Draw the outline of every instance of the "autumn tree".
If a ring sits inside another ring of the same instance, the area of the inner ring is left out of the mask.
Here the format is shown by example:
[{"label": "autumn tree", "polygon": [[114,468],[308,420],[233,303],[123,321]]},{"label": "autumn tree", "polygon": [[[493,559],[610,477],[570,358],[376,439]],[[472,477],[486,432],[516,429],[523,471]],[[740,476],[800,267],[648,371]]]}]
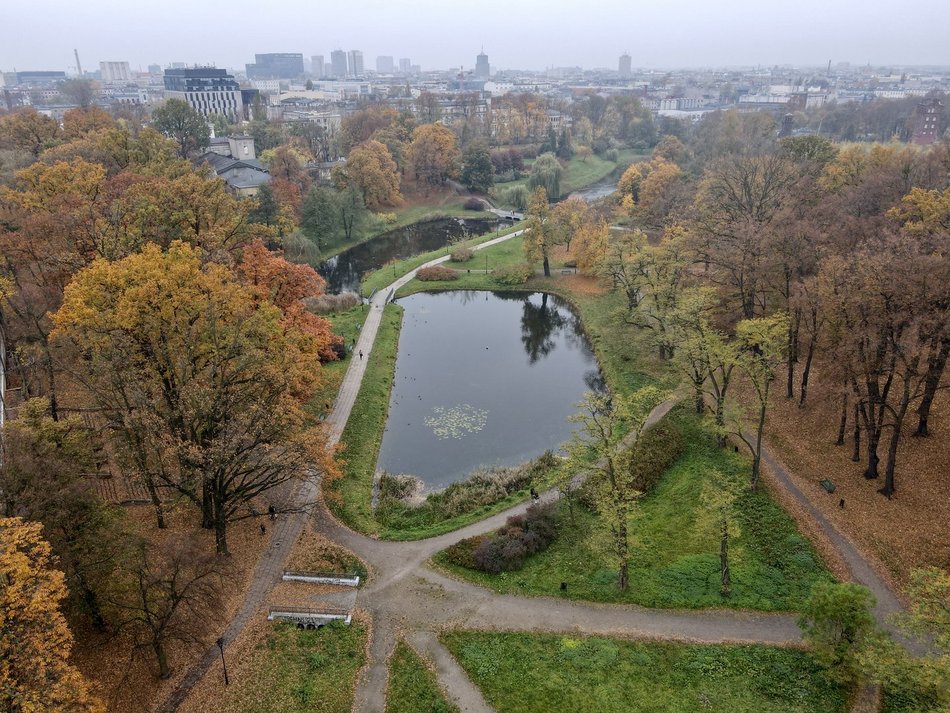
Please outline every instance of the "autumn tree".
[{"label": "autumn tree", "polygon": [[204,118],[185,101],[173,98],[168,100],[153,112],[153,126],[160,132],[178,142],[180,157],[185,158],[209,145],[210,139],[210,131]]},{"label": "autumn tree", "polygon": [[491,154],[487,145],[482,141],[476,141],[469,145],[464,152],[462,160],[463,166],[460,179],[463,184],[472,191],[487,192],[494,184],[494,169]]},{"label": "autumn tree", "polygon": [[165,253],[156,245],[147,245],[142,252],[115,262],[97,261],[75,276],[55,317],[59,339],[77,352],[80,378],[88,397],[109,417],[122,447],[135,453],[142,478],[173,488],[200,510],[202,525],[214,530],[217,552],[228,554],[227,530],[230,523],[255,515],[254,504],[278,487],[302,479],[316,467],[328,472],[333,469],[320,430],[309,427],[302,407],[318,382],[320,353],[327,347],[314,332],[298,328],[279,308],[239,282],[229,269],[219,264],[203,264],[197,250],[177,241]]},{"label": "autumn tree", "polygon": [[73,140],[87,135],[91,133],[110,129],[116,127],[116,122],[108,112],[95,106],[69,110],[63,116],[63,135],[66,140]]},{"label": "autumn tree", "polygon": [[545,277],[551,277],[549,258],[554,246],[562,241],[562,234],[553,218],[552,210],[548,202],[547,194],[542,187],[537,187],[533,193],[529,202],[526,214],[527,221],[523,239],[523,249],[526,261],[535,262],[541,258],[542,262]]},{"label": "autumn tree", "polygon": [[816,659],[837,680],[843,683],[854,683],[859,680],[860,672],[857,662],[857,654],[875,629],[874,619],[871,610],[875,602],[874,597],[867,588],[856,584],[821,581],[816,583],[799,619],[805,640],[809,644]]},{"label": "autumn tree", "polygon": [[301,227],[305,235],[322,250],[344,241],[360,240],[371,216],[363,201],[362,194],[354,185],[346,190],[341,192],[326,188],[314,187],[308,195],[302,207]]},{"label": "autumn tree", "polygon": [[397,111],[390,107],[379,105],[368,105],[344,117],[341,123],[339,142],[341,150],[344,155],[348,155],[353,148],[371,138],[376,131],[392,126],[400,119]]},{"label": "autumn tree", "polygon": [[40,113],[31,108],[14,112],[5,116],[0,116],[0,147],[8,148],[26,152],[35,160],[43,150],[55,144],[60,139],[60,128],[55,119]]},{"label": "autumn tree", "polygon": [[716,531],[719,539],[720,581],[720,593],[723,598],[731,596],[731,577],[729,555],[729,542],[740,534],[734,513],[734,508],[739,492],[735,482],[718,470],[713,469],[707,472],[703,481],[700,500],[703,505],[699,516],[707,521],[707,527]]},{"label": "autumn tree", "polygon": [[409,148],[410,164],[416,180],[424,183],[427,187],[442,185],[447,179],[454,178],[457,174],[460,155],[453,132],[442,124],[424,124],[414,129],[412,142]]},{"label": "autumn tree", "polygon": [[110,603],[116,614],[119,628],[131,632],[139,650],[148,650],[154,655],[160,679],[168,679],[172,673],[168,658],[168,649],[173,644],[193,645],[202,644],[222,615],[221,605],[225,587],[231,571],[228,561],[215,554],[202,551],[193,538],[181,536],[169,538],[155,546],[139,540],[125,566],[116,594]]},{"label": "autumn tree", "polygon": [[367,207],[372,209],[384,206],[398,205],[401,201],[400,188],[400,179],[397,166],[386,146],[378,141],[369,140],[353,148],[348,155],[346,163],[335,167],[333,173],[334,183],[339,190],[343,191],[352,186],[359,190]]},{"label": "autumn tree", "polygon": [[760,478],[762,445],[771,386],[775,379],[776,369],[783,359],[788,325],[788,314],[778,313],[769,317],[740,321],[736,328],[736,339],[739,352],[737,363],[753,390],[756,410],[756,424],[754,436],[747,434],[742,425],[742,419],[737,416],[733,417],[732,432],[748,447],[753,459],[751,479],[752,490],[756,489]]},{"label": "autumn tree", "polygon": [[599,511],[609,525],[612,538],[612,549],[618,565],[618,587],[625,592],[628,586],[630,553],[629,522],[641,493],[637,489],[637,472],[628,462],[635,450],[618,448],[617,441],[623,424],[628,427],[627,442],[634,442],[644,432],[650,412],[664,397],[655,387],[644,387],[627,399],[612,394],[587,392],[579,404],[580,412],[569,419],[579,425],[567,447],[569,472],[588,472]]},{"label": "autumn tree", "polygon": [[76,415],[55,421],[48,414],[48,401],[38,398],[27,401],[20,407],[17,418],[4,428],[4,456],[0,465],[0,495],[4,514],[41,522],[54,553],[66,575],[66,581],[75,609],[88,616],[98,629],[106,626],[102,600],[121,549],[120,514],[97,496],[88,476],[96,472],[97,443],[94,436]]},{"label": "autumn tree", "polygon": [[54,568],[49,544],[42,538],[42,525],[17,518],[0,518],[0,707],[11,712],[49,711],[53,713],[97,712],[105,709],[92,696],[89,685],[69,661],[73,638],[59,605],[66,595],[63,574]]}]

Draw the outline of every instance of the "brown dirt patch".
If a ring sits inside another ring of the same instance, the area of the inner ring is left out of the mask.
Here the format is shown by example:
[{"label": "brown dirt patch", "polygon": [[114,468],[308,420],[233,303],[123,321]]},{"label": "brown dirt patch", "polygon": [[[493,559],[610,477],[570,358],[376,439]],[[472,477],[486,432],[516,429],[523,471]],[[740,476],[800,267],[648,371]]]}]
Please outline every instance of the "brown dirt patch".
[{"label": "brown dirt patch", "polygon": [[[167,696],[190,667],[200,659],[206,649],[237,611],[241,603],[258,559],[270,541],[271,531],[262,537],[257,520],[249,519],[231,526],[228,537],[235,574],[226,591],[221,608],[221,620],[203,644],[195,647],[170,646],[169,656],[174,675],[164,682],[157,678],[157,671],[149,651],[144,651],[137,658],[133,658],[133,641],[126,635],[111,636],[80,628],[75,631],[74,663],[93,684],[99,697],[106,703],[108,711],[116,713],[139,713],[152,710]],[[195,528],[196,512],[193,508],[182,506],[168,514],[168,530],[162,531],[156,527],[150,506],[132,506],[126,510],[137,531],[155,543],[174,534],[190,533],[212,551],[214,547],[213,533]]]},{"label": "brown dirt patch", "polygon": [[[806,408],[798,409],[797,400],[784,399],[784,374],[779,374],[767,424],[766,439],[789,469],[798,487],[835,525],[845,533],[902,588],[906,585],[912,568],[924,566],[950,566],[950,459],[950,395],[945,391],[938,393],[930,419],[932,435],[927,439],[913,438],[911,434],[916,425],[916,414],[909,414],[898,453],[895,481],[897,490],[891,501],[877,493],[884,479],[867,480],[863,477],[864,455],[860,464],[851,461],[853,445],[850,421],[845,446],[835,446],[840,406],[838,395],[821,383],[820,374],[815,375]],[[833,480],[837,491],[830,495],[818,484],[823,477]],[[885,457],[886,445],[881,444],[881,458]],[[845,499],[844,510],[839,507],[839,499]]]}]

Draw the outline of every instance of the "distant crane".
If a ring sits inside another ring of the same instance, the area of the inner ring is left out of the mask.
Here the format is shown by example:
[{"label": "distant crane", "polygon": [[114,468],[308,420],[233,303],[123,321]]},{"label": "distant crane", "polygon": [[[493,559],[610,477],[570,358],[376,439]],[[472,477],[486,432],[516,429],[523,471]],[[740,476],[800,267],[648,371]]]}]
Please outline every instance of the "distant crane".
[{"label": "distant crane", "polygon": [[80,79],[83,78],[83,72],[80,61],[78,53],[78,49],[74,49],[74,54],[76,61],[76,65],[78,73]]}]

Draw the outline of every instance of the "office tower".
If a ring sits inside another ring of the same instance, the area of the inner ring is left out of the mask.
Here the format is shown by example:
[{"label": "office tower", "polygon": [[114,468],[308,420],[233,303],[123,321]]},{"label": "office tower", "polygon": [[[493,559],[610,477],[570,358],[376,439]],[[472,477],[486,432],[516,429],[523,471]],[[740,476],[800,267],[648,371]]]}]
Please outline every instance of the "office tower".
[{"label": "office tower", "polygon": [[324,55],[313,55],[311,58],[311,74],[317,78],[322,78],[326,76],[326,72],[324,60]]},{"label": "office tower", "polygon": [[342,50],[335,50],[331,52],[331,62],[330,75],[335,78],[342,79],[347,76],[347,53]]},{"label": "office tower", "polygon": [[394,58],[391,56],[378,56],[376,60],[376,71],[381,74],[394,74]]},{"label": "office tower", "polygon": [[474,76],[479,79],[488,79],[490,76],[490,68],[488,56],[482,51],[481,53],[477,55],[475,67]]},{"label": "office tower", "polygon": [[184,100],[195,110],[205,116],[221,114],[233,121],[239,120],[243,114],[243,104],[241,90],[237,81],[226,70],[209,67],[195,67],[197,68],[166,69],[164,75],[165,97]]},{"label": "office tower", "polygon": [[263,54],[255,54],[255,63],[246,65],[246,71],[248,79],[296,79],[304,73],[303,58],[302,53],[267,53]]},{"label": "office tower", "polygon": [[624,78],[628,78],[632,75],[631,68],[631,56],[625,53],[620,56],[618,69],[620,77]]},{"label": "office tower", "polygon": [[363,58],[363,53],[359,50],[351,50],[348,54],[348,74],[352,77],[362,77],[364,73]]},{"label": "office tower", "polygon": [[408,58],[401,58],[399,61],[399,72],[402,74],[409,74],[411,70],[411,60]]},{"label": "office tower", "polygon": [[101,80],[105,83],[129,82],[132,78],[130,68],[128,62],[107,62],[99,62]]}]

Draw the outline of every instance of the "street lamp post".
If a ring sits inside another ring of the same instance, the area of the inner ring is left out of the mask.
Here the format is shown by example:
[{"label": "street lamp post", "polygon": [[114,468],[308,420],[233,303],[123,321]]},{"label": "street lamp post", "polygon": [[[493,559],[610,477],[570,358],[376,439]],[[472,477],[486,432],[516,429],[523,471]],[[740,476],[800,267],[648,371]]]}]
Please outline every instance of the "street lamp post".
[{"label": "street lamp post", "polygon": [[219,649],[222,662],[224,677],[225,686],[229,686],[229,680],[224,653],[224,642],[223,638],[218,638],[216,642]]}]

